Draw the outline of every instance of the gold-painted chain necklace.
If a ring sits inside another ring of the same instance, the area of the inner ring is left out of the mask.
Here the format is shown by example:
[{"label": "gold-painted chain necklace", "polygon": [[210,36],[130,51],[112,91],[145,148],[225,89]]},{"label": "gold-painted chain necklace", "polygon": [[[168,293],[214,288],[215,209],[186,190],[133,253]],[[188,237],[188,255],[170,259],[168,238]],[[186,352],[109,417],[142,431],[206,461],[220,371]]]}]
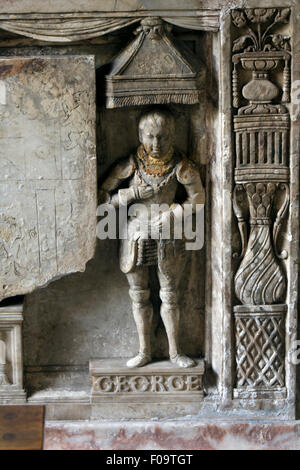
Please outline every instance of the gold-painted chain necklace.
[{"label": "gold-painted chain necklace", "polygon": [[137,151],[137,155],[140,160],[143,164],[144,170],[147,174],[158,176],[162,176],[171,170],[174,166],[173,155],[174,157],[174,149],[172,146],[167,153],[159,158],[155,158],[148,154],[147,153],[142,144]]}]

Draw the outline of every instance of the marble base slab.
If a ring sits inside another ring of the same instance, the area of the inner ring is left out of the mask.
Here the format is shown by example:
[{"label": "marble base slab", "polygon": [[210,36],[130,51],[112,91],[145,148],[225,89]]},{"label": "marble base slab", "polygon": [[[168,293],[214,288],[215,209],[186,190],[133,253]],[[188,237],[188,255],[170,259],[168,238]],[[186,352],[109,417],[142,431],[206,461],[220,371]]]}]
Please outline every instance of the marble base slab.
[{"label": "marble base slab", "polygon": [[146,421],[130,422],[93,422],[89,421],[51,422],[46,422],[44,437],[44,449],[49,450],[300,450],[300,421],[276,422],[248,421],[229,420],[231,421],[215,420],[198,421],[190,420],[173,420],[161,422]]}]

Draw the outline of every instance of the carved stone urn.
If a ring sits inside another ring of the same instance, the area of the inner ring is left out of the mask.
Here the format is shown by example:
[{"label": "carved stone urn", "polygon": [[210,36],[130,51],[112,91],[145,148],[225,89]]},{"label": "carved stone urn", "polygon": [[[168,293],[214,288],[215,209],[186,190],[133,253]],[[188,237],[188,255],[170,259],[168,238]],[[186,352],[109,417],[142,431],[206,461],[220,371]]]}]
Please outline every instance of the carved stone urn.
[{"label": "carved stone urn", "polygon": [[234,65],[235,69],[239,62],[244,70],[252,72],[252,78],[242,89],[242,96],[249,102],[249,106],[240,109],[238,114],[262,114],[266,113],[275,114],[282,114],[286,112],[285,107],[281,105],[272,105],[273,100],[279,97],[280,93],[279,87],[271,81],[270,76],[271,71],[278,69],[280,61],[285,61],[284,76],[284,83],[281,102],[287,102],[289,98],[289,74],[287,64],[290,59],[289,53],[284,51],[261,51],[256,52],[246,52],[234,55]]},{"label": "carved stone urn", "polygon": [[243,95],[251,104],[256,103],[271,103],[279,94],[279,88],[269,80],[269,71],[277,68],[279,59],[274,56],[274,53],[263,53],[259,54],[255,53],[249,53],[240,58],[243,69],[252,71],[252,80],[243,87],[242,92]]}]

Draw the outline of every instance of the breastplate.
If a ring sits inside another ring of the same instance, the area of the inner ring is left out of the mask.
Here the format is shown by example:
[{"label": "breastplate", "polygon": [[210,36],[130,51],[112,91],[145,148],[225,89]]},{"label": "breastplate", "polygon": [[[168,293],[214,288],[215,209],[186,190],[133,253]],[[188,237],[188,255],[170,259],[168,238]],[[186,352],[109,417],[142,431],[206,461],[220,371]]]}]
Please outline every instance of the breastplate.
[{"label": "breastplate", "polygon": [[176,176],[176,165],[168,174],[161,176],[157,176],[151,175],[146,173],[140,168],[136,170],[133,177],[130,182],[130,186],[150,186],[154,189],[154,193],[152,197],[146,199],[138,201],[147,207],[149,207],[153,204],[166,204],[171,205],[174,201],[178,183]]}]

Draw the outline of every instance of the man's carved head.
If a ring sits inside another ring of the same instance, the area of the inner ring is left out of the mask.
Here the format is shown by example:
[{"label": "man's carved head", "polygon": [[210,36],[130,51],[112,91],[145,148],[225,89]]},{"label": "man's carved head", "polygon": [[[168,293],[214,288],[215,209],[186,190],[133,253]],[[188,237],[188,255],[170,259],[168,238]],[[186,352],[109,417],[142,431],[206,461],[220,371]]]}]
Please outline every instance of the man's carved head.
[{"label": "man's carved head", "polygon": [[155,158],[159,158],[165,155],[173,145],[175,132],[175,121],[173,115],[168,111],[157,108],[144,114],[139,121],[139,139],[148,154]]}]

